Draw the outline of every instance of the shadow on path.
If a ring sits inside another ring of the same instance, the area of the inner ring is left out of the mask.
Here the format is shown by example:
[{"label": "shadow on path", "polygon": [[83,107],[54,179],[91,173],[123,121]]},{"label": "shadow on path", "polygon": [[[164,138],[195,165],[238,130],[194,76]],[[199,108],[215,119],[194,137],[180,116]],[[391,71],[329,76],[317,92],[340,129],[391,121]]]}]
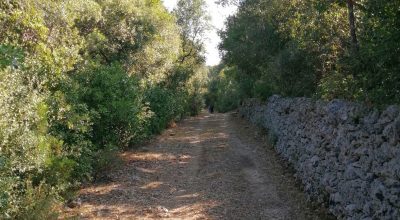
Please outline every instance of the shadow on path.
[{"label": "shadow on path", "polygon": [[296,184],[291,173],[287,171],[274,153],[266,148],[264,142],[254,135],[258,131],[247,123],[228,114],[212,114],[203,113],[199,116],[191,118],[179,123],[177,127],[166,131],[151,143],[136,151],[124,152],[121,156],[125,163],[122,168],[108,175],[112,181],[108,183],[92,185],[82,189],[79,193],[82,203],[81,207],[74,209],[67,210],[64,216],[75,216],[79,219],[291,219],[332,219],[322,210],[312,208],[306,201],[304,195]]}]

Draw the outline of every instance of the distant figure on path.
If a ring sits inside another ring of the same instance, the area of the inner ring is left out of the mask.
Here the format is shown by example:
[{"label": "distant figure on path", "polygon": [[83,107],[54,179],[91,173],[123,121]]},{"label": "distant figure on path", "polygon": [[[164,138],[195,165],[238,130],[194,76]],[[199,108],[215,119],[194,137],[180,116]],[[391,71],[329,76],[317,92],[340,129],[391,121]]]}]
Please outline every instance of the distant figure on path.
[{"label": "distant figure on path", "polygon": [[213,104],[210,104],[208,109],[209,111],[209,113],[213,114],[214,112],[214,108]]}]

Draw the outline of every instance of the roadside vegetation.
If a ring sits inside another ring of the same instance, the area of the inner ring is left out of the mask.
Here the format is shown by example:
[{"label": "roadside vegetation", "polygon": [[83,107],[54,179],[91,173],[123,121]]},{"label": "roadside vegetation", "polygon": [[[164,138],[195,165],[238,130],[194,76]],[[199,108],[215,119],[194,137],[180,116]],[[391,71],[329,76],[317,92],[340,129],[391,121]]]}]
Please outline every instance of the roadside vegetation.
[{"label": "roadside vegetation", "polygon": [[221,0],[221,4],[238,4],[238,12],[226,21],[226,30],[221,31],[222,42],[220,46],[224,64],[211,71],[212,82],[209,86],[208,102],[213,102],[219,111],[225,111],[236,108],[240,102],[237,98],[247,98],[251,97],[265,99],[274,94],[293,97],[304,96],[328,100],[338,98],[361,102],[374,106],[400,103],[400,10],[400,2],[387,0],[362,0],[330,1],[308,0],[304,1],[292,0],[287,1],[273,0]]},{"label": "roadside vegetation", "polygon": [[[101,178],[103,173],[113,166],[118,151],[133,147],[161,131],[172,121],[198,113],[203,106],[202,98],[205,87],[207,72],[204,62],[202,41],[200,39],[207,28],[207,17],[204,10],[204,1],[179,1],[178,8],[172,12],[167,12],[160,0],[0,0],[0,214],[0,219],[55,219],[55,204],[72,199],[74,192],[82,183]],[[180,13],[190,8],[193,13]],[[198,26],[192,25],[194,20]]]}]

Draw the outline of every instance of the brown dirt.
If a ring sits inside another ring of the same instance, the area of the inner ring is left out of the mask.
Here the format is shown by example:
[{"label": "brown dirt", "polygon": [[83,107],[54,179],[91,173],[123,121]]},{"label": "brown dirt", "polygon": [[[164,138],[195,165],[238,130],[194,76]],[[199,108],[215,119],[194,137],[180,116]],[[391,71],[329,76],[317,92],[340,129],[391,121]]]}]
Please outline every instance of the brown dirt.
[{"label": "brown dirt", "polygon": [[74,216],[79,219],[238,219],[300,219],[332,219],[323,209],[315,208],[309,204],[293,176],[276,154],[263,138],[262,132],[241,119],[237,118],[236,114],[212,114],[203,113],[199,116],[188,119],[167,130],[149,145],[143,147],[139,150],[126,152],[121,155],[126,164],[122,168],[109,174],[111,182],[93,185],[83,188],[79,193],[79,197],[82,201],[82,205],[77,208],[65,210],[63,217]]}]

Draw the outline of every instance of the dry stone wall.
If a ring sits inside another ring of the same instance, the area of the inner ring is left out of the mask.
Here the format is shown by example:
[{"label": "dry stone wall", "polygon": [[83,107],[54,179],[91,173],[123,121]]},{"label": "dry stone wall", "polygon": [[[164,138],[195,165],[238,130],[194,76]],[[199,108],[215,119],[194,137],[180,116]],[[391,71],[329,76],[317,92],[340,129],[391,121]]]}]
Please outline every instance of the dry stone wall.
[{"label": "dry stone wall", "polygon": [[382,111],[365,107],[359,104],[338,100],[334,100],[330,102],[317,101],[307,98],[284,98],[277,96],[272,96],[267,102],[263,103],[254,99],[245,101],[239,110],[241,115],[253,123],[268,129],[270,135],[274,141],[277,152],[294,166],[297,177],[301,179],[310,198],[322,202],[328,202],[330,211],[340,219],[362,219],[366,220],[385,219],[400,219],[400,110],[398,106],[389,106],[386,110]]}]

